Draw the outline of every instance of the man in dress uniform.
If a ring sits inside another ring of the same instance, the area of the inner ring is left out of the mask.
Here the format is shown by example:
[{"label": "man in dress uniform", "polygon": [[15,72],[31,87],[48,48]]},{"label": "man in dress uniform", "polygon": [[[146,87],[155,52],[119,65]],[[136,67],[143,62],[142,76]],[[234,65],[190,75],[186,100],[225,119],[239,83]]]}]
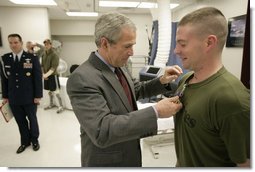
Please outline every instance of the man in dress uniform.
[{"label": "man in dress uniform", "polygon": [[9,45],[12,52],[6,54],[1,57],[1,77],[2,91],[3,103],[9,102],[12,111],[15,119],[18,125],[19,130],[21,137],[21,144],[16,153],[21,153],[32,143],[33,150],[35,151],[39,150],[40,146],[38,141],[39,133],[39,128],[36,114],[37,110],[37,106],[39,102],[42,97],[42,73],[40,64],[38,58],[34,54],[28,53],[23,50],[23,44],[21,36],[18,34],[9,34],[8,39]]}]

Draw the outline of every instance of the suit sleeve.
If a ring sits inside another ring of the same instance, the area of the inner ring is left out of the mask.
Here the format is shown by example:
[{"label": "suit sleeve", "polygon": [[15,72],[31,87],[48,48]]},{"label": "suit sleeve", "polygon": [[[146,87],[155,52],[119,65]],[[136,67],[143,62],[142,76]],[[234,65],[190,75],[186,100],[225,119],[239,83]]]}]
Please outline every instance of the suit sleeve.
[{"label": "suit sleeve", "polygon": [[169,83],[168,87],[164,86],[166,85],[161,84],[159,78],[156,78],[151,80],[139,82],[137,81],[134,82],[134,86],[136,97],[137,100],[147,98],[152,96],[156,96],[160,94],[163,94],[167,92],[174,92],[176,88],[175,83]]},{"label": "suit sleeve", "polygon": [[70,98],[73,109],[76,116],[82,128],[96,146],[103,148],[119,143],[136,139],[148,136],[157,134],[157,118],[155,112],[152,107],[150,107],[140,110],[128,112],[124,105],[116,93],[114,89],[112,89],[108,83],[94,75],[94,76],[83,77],[82,74],[77,74],[76,72],[68,79],[67,86],[67,91]]}]

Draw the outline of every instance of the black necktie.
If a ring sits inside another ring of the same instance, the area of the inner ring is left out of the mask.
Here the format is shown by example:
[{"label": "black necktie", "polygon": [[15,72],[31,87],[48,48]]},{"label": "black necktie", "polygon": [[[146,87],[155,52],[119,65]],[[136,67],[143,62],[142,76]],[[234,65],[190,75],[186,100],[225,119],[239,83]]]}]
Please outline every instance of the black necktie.
[{"label": "black necktie", "polygon": [[126,79],[125,77],[119,68],[115,68],[115,72],[119,80],[119,81],[121,84],[124,90],[130,104],[134,111],[134,107],[132,97],[131,91],[128,84]]},{"label": "black necktie", "polygon": [[15,63],[17,64],[19,61],[17,54],[15,57]]}]

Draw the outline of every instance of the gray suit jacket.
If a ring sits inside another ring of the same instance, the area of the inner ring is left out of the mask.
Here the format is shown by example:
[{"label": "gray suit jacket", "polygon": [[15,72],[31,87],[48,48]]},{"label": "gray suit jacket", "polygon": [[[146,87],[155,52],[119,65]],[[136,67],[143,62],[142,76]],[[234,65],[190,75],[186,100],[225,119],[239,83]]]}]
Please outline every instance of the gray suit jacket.
[{"label": "gray suit jacket", "polygon": [[[112,167],[116,166],[133,167],[141,166],[141,161],[140,138],[157,134],[157,118],[154,109],[150,107],[140,110],[133,111],[130,105],[123,89],[116,76],[109,67],[96,56],[94,52],[92,52],[88,60],[78,67],[70,76],[67,83],[67,92],[70,98],[73,109],[81,127],[81,156],[82,166],[108,166]],[[159,79],[155,79],[149,82],[139,83],[141,82],[134,83],[123,67],[122,69],[125,75],[131,88],[135,102],[137,98],[144,98],[164,92],[168,91],[159,81]]]}]

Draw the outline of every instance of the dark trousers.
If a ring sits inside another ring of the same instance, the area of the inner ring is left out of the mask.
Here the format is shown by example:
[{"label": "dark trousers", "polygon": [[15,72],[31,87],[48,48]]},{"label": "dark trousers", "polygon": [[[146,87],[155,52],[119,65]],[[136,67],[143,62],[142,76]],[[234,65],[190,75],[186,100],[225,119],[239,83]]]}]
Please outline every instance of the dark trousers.
[{"label": "dark trousers", "polygon": [[24,145],[30,145],[31,141],[33,143],[38,143],[39,132],[39,128],[36,114],[37,110],[37,106],[36,104],[22,105],[16,105],[10,104],[10,107],[12,111],[16,121],[18,125],[19,130],[21,137],[21,144]]}]

